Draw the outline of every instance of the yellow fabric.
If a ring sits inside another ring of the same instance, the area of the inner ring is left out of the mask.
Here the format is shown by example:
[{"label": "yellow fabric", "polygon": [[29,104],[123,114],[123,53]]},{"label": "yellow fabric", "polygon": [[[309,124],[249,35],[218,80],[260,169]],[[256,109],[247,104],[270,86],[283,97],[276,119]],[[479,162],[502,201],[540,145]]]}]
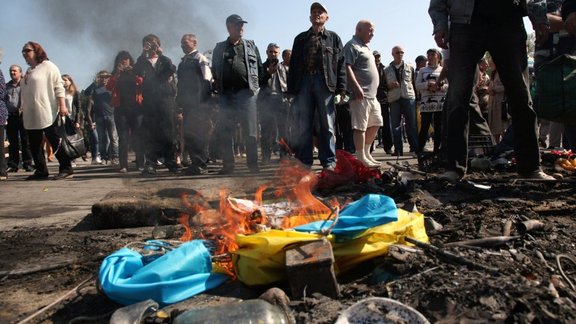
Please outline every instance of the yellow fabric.
[{"label": "yellow fabric", "polygon": [[[323,235],[286,231],[273,230],[252,235],[237,235],[237,243],[239,247],[233,257],[234,270],[239,280],[248,285],[262,285],[287,280],[285,265],[285,251],[296,245],[320,239]],[[335,269],[337,273],[348,270],[362,262],[378,256],[385,255],[388,251],[388,247],[392,244],[404,243],[404,237],[409,236],[424,242],[429,241],[424,226],[424,215],[417,213],[410,213],[398,208],[398,221],[375,227],[364,232],[355,239],[339,243],[334,243],[334,236],[327,237],[332,242],[335,261]]]}]

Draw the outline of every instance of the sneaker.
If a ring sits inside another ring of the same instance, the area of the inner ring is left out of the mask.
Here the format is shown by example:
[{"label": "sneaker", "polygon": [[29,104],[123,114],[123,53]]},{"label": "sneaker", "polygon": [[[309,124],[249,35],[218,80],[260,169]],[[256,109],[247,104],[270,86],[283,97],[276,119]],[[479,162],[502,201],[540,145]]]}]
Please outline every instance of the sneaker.
[{"label": "sneaker", "polygon": [[519,178],[521,179],[540,180],[548,181],[552,181],[556,180],[555,178],[547,174],[540,170],[527,174],[519,174]]},{"label": "sneaker", "polygon": [[375,163],[370,160],[366,158],[357,158],[363,165],[369,168],[373,168],[381,166],[380,165],[379,163]]},{"label": "sneaker", "polygon": [[16,167],[8,167],[6,170],[7,173],[17,173],[19,169]]},{"label": "sneaker", "polygon": [[98,155],[98,157],[92,159],[92,160],[91,164],[94,165],[102,165],[103,163],[102,159]]},{"label": "sneaker", "polygon": [[73,173],[69,171],[70,172],[61,172],[53,177],[52,180],[56,180],[71,179],[73,178]]},{"label": "sneaker", "polygon": [[73,168],[77,167],[77,165],[75,161],[71,161],[71,165]]},{"label": "sneaker", "polygon": [[121,168],[119,171],[119,173],[127,173],[127,168]]},{"label": "sneaker", "polygon": [[24,166],[23,167],[26,172],[30,172],[34,171],[34,167],[33,166],[28,164],[24,164]]},{"label": "sneaker", "polygon": [[445,172],[439,176],[439,179],[442,180],[446,181],[452,184],[454,184],[458,182],[462,179],[462,177],[458,172],[454,171],[447,171]]},{"label": "sneaker", "polygon": [[35,172],[35,173],[31,175],[26,178],[27,181],[36,180],[44,180],[48,179],[49,176],[46,172],[46,174]]},{"label": "sneaker", "polygon": [[117,158],[112,158],[111,161],[111,165],[115,166],[119,165],[119,162]]},{"label": "sneaker", "polygon": [[0,181],[6,181],[7,179],[7,175],[0,175]]}]

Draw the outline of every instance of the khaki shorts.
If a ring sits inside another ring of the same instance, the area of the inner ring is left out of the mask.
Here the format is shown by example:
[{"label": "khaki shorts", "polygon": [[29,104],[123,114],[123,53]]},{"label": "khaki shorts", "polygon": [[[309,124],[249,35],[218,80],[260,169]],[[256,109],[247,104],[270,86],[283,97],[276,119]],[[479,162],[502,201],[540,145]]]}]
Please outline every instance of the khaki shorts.
[{"label": "khaki shorts", "polygon": [[362,101],[358,100],[354,100],[350,101],[350,111],[352,128],[355,130],[366,131],[368,128],[378,126],[378,127],[383,126],[383,120],[381,112],[381,107],[379,103],[376,98],[364,98]]}]

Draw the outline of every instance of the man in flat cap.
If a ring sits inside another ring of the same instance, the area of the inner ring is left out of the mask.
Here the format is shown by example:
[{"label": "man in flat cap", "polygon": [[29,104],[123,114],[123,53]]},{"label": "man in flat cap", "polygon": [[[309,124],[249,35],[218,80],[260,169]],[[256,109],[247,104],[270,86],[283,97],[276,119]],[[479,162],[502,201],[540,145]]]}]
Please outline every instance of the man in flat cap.
[{"label": "man in flat cap", "polygon": [[247,151],[247,165],[251,173],[259,172],[257,146],[257,115],[256,98],[264,78],[264,71],[259,52],[253,40],[247,40],[243,38],[243,27],[246,22],[239,15],[233,14],[226,19],[226,25],[229,35],[228,39],[217,44],[213,51],[213,74],[215,87],[219,94],[220,106],[218,129],[221,145],[223,164],[220,174],[230,174],[234,172],[235,164],[233,146],[233,141],[237,123],[241,126]]},{"label": "man in flat cap", "polygon": [[346,75],[342,43],[340,37],[334,32],[327,30],[324,25],[329,19],[326,7],[315,1],[310,8],[310,20],[313,26],[296,37],[292,48],[291,69],[288,75],[288,93],[295,95],[295,104],[294,109],[295,125],[293,143],[297,158],[305,165],[309,166],[313,165],[313,135],[315,128],[318,139],[319,159],[325,170],[333,171],[336,163],[335,146],[335,115],[334,98],[336,94],[344,95],[346,88]]}]

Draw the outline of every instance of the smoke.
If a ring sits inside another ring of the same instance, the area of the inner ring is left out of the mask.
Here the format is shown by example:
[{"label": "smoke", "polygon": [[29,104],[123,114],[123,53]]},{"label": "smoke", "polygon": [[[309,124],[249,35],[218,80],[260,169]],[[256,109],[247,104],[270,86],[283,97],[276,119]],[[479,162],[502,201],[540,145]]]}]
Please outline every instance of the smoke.
[{"label": "smoke", "polygon": [[[43,23],[39,22],[43,29],[43,33],[53,33],[63,43],[57,44],[58,50],[66,49],[70,56],[57,63],[62,71],[83,80],[87,78],[89,83],[98,70],[104,69],[111,70],[116,53],[121,50],[128,50],[135,59],[141,52],[141,41],[144,36],[151,33],[160,37],[164,54],[171,58],[176,65],[183,54],[180,49],[180,37],[187,32],[198,35],[200,51],[212,50],[217,41],[221,41],[226,38],[225,19],[229,14],[246,12],[250,8],[239,1],[211,0],[207,1],[183,0],[100,0],[96,1],[86,0],[59,0],[55,1],[35,1],[34,8],[47,20]],[[48,51],[49,57],[54,60],[53,55]],[[64,71],[73,67],[74,71]],[[80,87],[88,85],[81,83]]]}]

